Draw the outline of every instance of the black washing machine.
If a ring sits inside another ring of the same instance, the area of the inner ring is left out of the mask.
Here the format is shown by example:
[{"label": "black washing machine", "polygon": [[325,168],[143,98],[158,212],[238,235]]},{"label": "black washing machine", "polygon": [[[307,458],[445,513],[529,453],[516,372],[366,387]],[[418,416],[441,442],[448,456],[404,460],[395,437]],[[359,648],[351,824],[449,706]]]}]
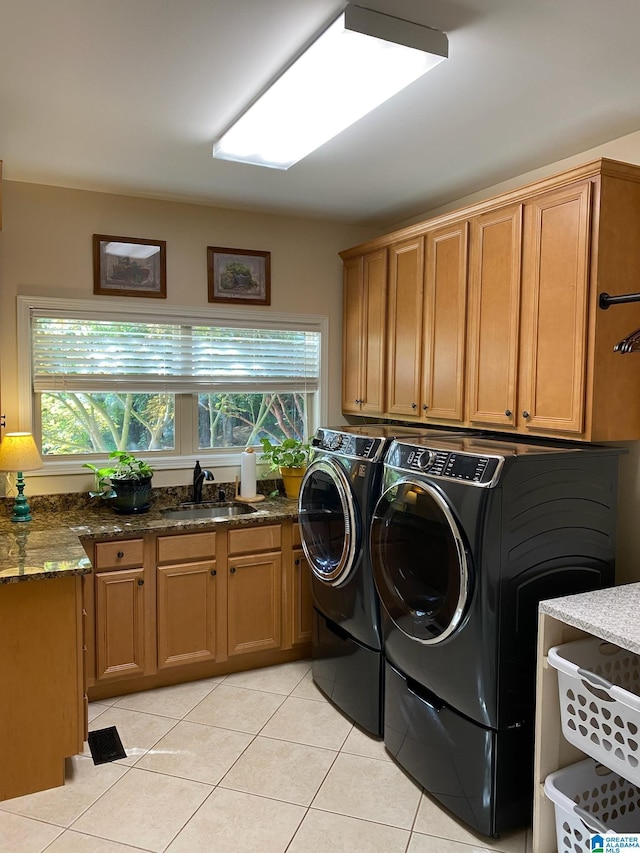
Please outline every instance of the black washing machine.
[{"label": "black washing machine", "polygon": [[384,742],[388,751],[409,774],[445,806],[480,833],[493,837],[531,821],[532,798],[537,608],[542,599],[613,585],[619,448],[507,441],[479,436],[434,437],[392,443],[386,455],[381,493],[373,514],[370,543],[374,579],[381,600],[385,654]]},{"label": "black washing machine", "polygon": [[302,545],[312,573],[312,592],[314,608],[314,625],[312,645],[312,674],[315,683],[347,716],[365,730],[378,736],[382,735],[382,687],[383,683],[382,632],[379,604],[372,577],[368,547],[368,535],[371,516],[380,488],[384,452],[393,438],[418,439],[426,430],[384,424],[319,429],[313,441],[313,457],[302,481],[299,500],[299,516]]}]

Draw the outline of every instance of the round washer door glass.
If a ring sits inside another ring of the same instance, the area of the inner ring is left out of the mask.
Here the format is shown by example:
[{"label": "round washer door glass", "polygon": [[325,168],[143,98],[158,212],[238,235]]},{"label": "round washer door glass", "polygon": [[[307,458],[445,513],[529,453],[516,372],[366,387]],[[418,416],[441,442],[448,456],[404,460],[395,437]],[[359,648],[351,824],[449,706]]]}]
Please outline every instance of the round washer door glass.
[{"label": "round washer door glass", "polygon": [[302,546],[313,573],[320,580],[335,587],[345,581],[354,567],[355,557],[359,549],[360,527],[349,481],[341,465],[329,459],[320,459],[313,462],[306,471],[301,487],[299,501],[299,518]]},{"label": "round washer door glass", "polygon": [[383,605],[396,626],[406,635],[425,643],[439,643],[454,632],[462,619],[469,591],[469,567],[464,542],[456,521],[443,497],[429,485],[404,481],[386,490],[377,502],[371,526],[371,555],[375,583]]}]

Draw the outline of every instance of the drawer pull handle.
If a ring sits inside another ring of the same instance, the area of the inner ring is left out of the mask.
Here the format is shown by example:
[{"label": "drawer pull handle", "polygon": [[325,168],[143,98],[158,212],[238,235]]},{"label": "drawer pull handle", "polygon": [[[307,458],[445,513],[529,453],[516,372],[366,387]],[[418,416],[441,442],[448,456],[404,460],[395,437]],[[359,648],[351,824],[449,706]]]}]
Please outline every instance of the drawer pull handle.
[{"label": "drawer pull handle", "polygon": [[144,580],[140,578],[137,581],[138,586],[140,586],[144,585]]},{"label": "drawer pull handle", "polygon": [[235,567],[231,567],[230,569],[230,573],[232,574],[236,572],[236,568]]},{"label": "drawer pull handle", "polygon": [[117,558],[122,559],[124,556],[124,552],[122,551],[118,551],[117,554]]},{"label": "drawer pull handle", "polygon": [[210,571],[211,576],[216,576],[217,573],[215,569],[214,569]]}]

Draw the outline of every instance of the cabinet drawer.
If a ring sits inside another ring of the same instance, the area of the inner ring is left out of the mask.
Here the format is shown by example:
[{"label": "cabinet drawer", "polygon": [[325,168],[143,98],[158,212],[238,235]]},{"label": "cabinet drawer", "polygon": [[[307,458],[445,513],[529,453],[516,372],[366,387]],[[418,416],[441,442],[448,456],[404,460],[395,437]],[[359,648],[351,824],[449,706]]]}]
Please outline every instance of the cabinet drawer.
[{"label": "cabinet drawer", "polygon": [[138,566],[142,565],[143,561],[143,538],[120,541],[112,541],[95,543],[95,568],[99,570],[114,568],[113,569]]},{"label": "cabinet drawer", "polygon": [[228,531],[228,554],[253,553],[258,551],[281,550],[281,525],[267,525],[261,526],[232,529]]},{"label": "cabinet drawer", "polygon": [[168,562],[180,562],[205,559],[215,556],[216,550],[216,532],[206,532],[205,533],[187,534],[168,536],[160,536],[157,540],[157,563]]}]

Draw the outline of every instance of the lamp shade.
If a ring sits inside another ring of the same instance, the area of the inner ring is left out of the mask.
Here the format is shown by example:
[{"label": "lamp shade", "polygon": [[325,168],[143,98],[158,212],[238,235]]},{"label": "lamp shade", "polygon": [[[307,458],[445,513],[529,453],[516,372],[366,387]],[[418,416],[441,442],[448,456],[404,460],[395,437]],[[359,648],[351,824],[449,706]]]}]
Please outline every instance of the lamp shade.
[{"label": "lamp shade", "polygon": [[42,465],[42,460],[31,433],[23,432],[19,433],[6,433],[0,444],[0,471],[11,472],[21,472],[39,469]]}]

